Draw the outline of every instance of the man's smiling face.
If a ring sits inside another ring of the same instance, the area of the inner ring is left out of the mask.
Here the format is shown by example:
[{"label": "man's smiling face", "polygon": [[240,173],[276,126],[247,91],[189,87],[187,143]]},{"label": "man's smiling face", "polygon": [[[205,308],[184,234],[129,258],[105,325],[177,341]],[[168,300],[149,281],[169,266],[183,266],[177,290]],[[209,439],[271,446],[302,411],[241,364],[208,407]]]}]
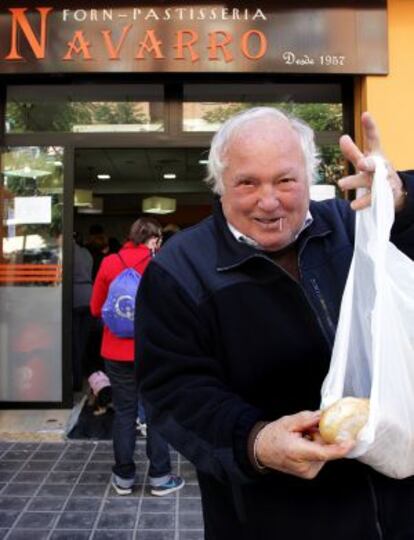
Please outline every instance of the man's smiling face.
[{"label": "man's smiling face", "polygon": [[309,183],[306,174],[305,160],[298,135],[286,120],[264,119],[247,122],[231,138],[223,156],[226,166],[223,174],[224,192],[221,197],[224,214],[228,222],[243,234],[253,239],[266,251],[276,251],[292,243],[303,224],[309,207]]}]

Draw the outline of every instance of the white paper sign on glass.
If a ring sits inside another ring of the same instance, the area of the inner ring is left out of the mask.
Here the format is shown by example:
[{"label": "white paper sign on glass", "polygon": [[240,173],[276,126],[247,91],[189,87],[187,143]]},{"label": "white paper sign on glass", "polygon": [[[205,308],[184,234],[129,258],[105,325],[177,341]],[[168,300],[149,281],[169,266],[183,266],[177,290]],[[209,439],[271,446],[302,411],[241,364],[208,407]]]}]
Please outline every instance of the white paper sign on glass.
[{"label": "white paper sign on glass", "polygon": [[14,225],[27,224],[50,224],[52,220],[52,198],[49,196],[39,196],[35,197],[15,197],[14,202]]}]

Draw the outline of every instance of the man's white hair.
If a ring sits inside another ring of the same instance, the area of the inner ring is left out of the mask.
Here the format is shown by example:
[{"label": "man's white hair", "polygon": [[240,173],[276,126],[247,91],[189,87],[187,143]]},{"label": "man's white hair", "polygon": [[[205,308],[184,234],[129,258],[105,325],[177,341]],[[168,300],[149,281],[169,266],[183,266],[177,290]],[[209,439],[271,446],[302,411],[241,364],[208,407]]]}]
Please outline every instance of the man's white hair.
[{"label": "man's white hair", "polygon": [[253,123],[257,120],[268,119],[273,119],[278,122],[282,120],[287,121],[293,130],[298,134],[304,157],[306,173],[310,185],[317,179],[317,169],[320,163],[319,154],[314,141],[314,133],[311,127],[306,123],[300,119],[290,116],[278,109],[270,107],[255,107],[237,114],[226,121],[215,134],[211,143],[208,161],[208,175],[205,180],[214,193],[221,195],[224,193],[223,173],[227,165],[226,158],[226,152],[232,138],[242,126],[248,123]]}]

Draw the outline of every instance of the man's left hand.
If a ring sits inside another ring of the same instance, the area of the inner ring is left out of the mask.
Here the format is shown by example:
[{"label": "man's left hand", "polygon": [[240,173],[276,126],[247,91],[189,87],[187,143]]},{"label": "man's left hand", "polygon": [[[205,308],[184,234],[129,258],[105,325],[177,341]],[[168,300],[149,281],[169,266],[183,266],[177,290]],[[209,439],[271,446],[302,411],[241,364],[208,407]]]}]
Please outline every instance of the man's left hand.
[{"label": "man's left hand", "polygon": [[404,187],[401,180],[396,172],[384,156],[381,150],[379,131],[372,117],[368,112],[363,112],[361,119],[367,151],[365,156],[360,150],[351,138],[347,135],[343,135],[340,139],[340,146],[343,156],[352,163],[356,171],[354,175],[347,176],[339,180],[338,184],[342,191],[361,188],[365,188],[367,192],[361,196],[352,201],[351,206],[352,210],[360,210],[367,207],[371,204],[371,188],[373,180],[373,175],[375,171],[375,161],[369,157],[375,155],[381,156],[384,160],[388,173],[387,177],[392,189],[394,197],[395,209],[397,211],[401,210],[404,205],[405,195]]}]

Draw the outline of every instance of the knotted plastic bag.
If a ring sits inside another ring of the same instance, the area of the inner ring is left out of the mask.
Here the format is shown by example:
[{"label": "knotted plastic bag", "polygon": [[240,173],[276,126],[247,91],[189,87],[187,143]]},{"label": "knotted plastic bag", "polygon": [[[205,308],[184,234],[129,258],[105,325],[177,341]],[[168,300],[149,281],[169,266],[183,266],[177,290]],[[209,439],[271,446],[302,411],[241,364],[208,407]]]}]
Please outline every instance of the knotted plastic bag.
[{"label": "knotted plastic bag", "polygon": [[344,396],[370,397],[370,410],[368,422],[358,435],[356,446],[346,457],[357,458],[385,475],[396,478],[404,478],[414,474],[414,262],[401,252],[389,241],[391,228],[394,220],[394,202],[383,159],[375,157],[376,168],[372,188],[372,203],[370,207],[357,212],[354,254],[342,301],[338,326],[329,372],[323,384],[321,408],[325,408]]}]

